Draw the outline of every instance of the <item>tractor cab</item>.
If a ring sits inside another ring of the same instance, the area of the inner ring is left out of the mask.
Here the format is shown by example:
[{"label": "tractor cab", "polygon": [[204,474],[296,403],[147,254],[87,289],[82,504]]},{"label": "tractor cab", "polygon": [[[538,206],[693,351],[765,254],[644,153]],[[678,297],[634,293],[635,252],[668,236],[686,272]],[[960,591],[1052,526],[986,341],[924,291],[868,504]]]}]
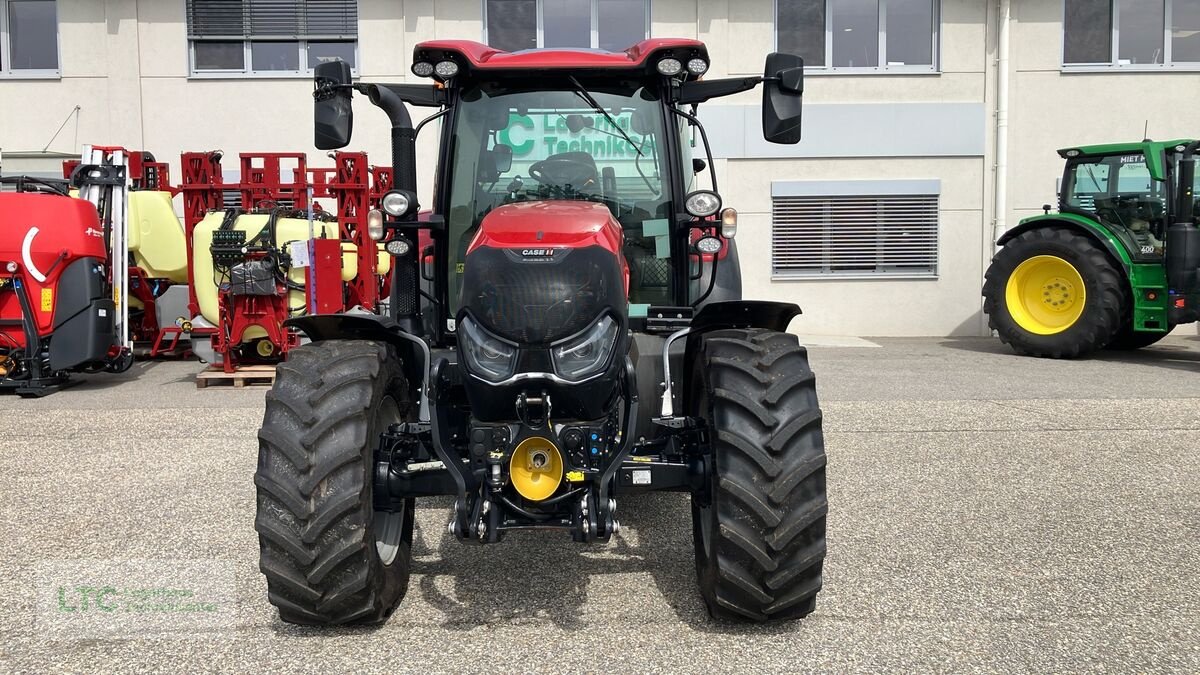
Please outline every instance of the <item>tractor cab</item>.
[{"label": "tractor cab", "polygon": [[[450,269],[450,311],[458,311],[466,252],[486,216],[509,205],[526,204],[525,213],[539,212],[532,205],[554,202],[581,202],[601,205],[618,225],[624,241],[622,251],[630,267],[629,302],[661,305],[673,303],[670,248],[656,246],[656,235],[666,235],[673,205],[683,201],[675,195],[674,180],[690,186],[696,180],[689,156],[686,166],[670,150],[680,130],[665,131],[668,121],[679,127],[679,119],[664,120],[662,94],[649,82],[628,78],[593,77],[590,84],[570,74],[539,80],[536,90],[520,80],[490,80],[468,85],[460,96],[455,119],[455,141],[446,174],[448,187],[447,230],[454,262]],[[691,149],[689,140],[677,145]]]},{"label": "tractor cab", "polygon": [[[412,244],[411,261],[420,259],[421,279],[393,284],[398,321],[412,325],[418,314],[439,343],[455,341],[469,253],[490,216],[524,204],[526,214],[549,213],[533,205],[581,201],[604,207],[622,239],[618,247],[627,287],[628,312],[644,318],[650,307],[694,307],[698,300],[739,299],[741,282],[731,241],[736,231],[736,211],[723,209],[706,134],[694,112],[697,104],[764,85],[763,112],[764,135],[773,142],[794,143],[799,140],[803,70],[797,56],[771,54],[764,76],[702,81],[710,60],[703,42],[684,39],[650,39],[617,53],[588,50],[538,50],[508,53],[475,42],[451,40],[420,43],[414,48],[413,74],[434,80],[434,85],[352,85],[343,63],[323,64],[317,71],[317,146],[323,148],[340,147],[350,140],[350,92],[360,90],[391,116],[398,168],[397,197],[384,202],[385,230]],[[408,188],[401,183],[412,160],[408,146],[427,120],[441,120],[441,143],[430,217],[418,217],[414,176]],[[724,233],[708,258],[700,259],[692,243],[720,228]],[[442,108],[412,129],[404,104]],[[711,263],[712,255],[728,261],[723,277]],[[588,228],[567,211],[556,209],[566,221]],[[415,230],[426,230],[428,238],[414,239]]]},{"label": "tractor cab", "polygon": [[1178,162],[1188,141],[1148,142],[1084,147],[1060,150],[1060,155],[1067,160],[1060,193],[1060,211],[1093,219],[1112,229],[1129,247],[1137,259],[1161,260],[1164,250],[1166,232],[1173,219],[1176,203]]}]

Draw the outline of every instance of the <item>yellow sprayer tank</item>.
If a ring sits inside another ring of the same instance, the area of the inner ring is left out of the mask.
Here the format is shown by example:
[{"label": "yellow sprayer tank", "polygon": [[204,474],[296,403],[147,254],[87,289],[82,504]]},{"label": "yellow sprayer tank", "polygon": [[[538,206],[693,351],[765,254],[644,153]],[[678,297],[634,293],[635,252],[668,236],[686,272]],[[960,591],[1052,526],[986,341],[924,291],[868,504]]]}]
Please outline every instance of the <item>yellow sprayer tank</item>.
[{"label": "yellow sprayer tank", "polygon": [[128,246],[133,264],[145,272],[146,276],[153,279],[167,279],[176,283],[187,283],[187,261],[186,240],[183,228],[174,211],[171,193],[163,191],[133,191],[128,194]]},{"label": "yellow sprayer tank", "polygon": [[[219,284],[224,281],[214,268],[210,247],[214,232],[220,228],[225,219],[225,212],[211,212],[197,224],[193,232],[193,259],[196,296],[202,317],[214,325],[219,325]],[[308,240],[309,224],[305,218],[280,218],[276,222],[276,245],[281,252],[287,252],[289,243]],[[245,232],[247,241],[254,239],[267,225],[270,214],[240,214],[233,223],[232,229]],[[342,242],[341,278],[344,283],[355,278],[357,271],[357,248],[353,243]],[[316,220],[312,225],[316,238],[339,238],[338,223]],[[304,290],[289,290],[288,303],[292,315],[305,314],[306,299]],[[305,268],[293,267],[288,272],[289,281],[302,287],[306,284]],[[250,328],[243,337],[243,342],[264,337],[266,332],[257,328]]]}]

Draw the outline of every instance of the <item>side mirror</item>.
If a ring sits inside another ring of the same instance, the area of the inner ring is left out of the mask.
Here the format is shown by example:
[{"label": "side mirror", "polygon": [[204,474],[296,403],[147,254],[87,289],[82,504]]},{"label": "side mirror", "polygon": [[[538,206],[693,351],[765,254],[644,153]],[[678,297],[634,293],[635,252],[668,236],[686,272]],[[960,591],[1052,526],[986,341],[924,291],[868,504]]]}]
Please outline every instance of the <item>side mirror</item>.
[{"label": "side mirror", "polygon": [[773,53],[767,56],[764,77],[763,102],[763,133],[767,141],[780,144],[795,144],[801,140],[802,101],[804,70],[802,57],[781,53]]},{"label": "side mirror", "polygon": [[496,144],[491,151],[496,170],[500,175],[507,172],[512,168],[513,155],[513,151],[510,146],[503,144]]},{"label": "side mirror", "polygon": [[349,87],[352,80],[350,65],[341,60],[317,64],[314,73],[314,141],[317,148],[323,150],[339,149],[349,144],[353,129],[352,91]]}]

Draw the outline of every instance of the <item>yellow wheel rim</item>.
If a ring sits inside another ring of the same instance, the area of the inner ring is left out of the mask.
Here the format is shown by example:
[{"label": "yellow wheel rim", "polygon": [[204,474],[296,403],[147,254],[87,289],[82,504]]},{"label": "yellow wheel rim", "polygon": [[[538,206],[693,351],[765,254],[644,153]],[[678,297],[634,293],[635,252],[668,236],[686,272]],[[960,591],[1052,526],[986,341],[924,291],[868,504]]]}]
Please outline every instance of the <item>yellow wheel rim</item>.
[{"label": "yellow wheel rim", "polygon": [[1006,302],[1009,313],[1019,326],[1029,332],[1040,335],[1052,335],[1066,330],[1076,323],[1083,313],[1086,302],[1086,292],[1083,278],[1077,269],[1064,259],[1049,255],[1040,255],[1029,258],[1018,265],[1009,278],[1006,287]]}]

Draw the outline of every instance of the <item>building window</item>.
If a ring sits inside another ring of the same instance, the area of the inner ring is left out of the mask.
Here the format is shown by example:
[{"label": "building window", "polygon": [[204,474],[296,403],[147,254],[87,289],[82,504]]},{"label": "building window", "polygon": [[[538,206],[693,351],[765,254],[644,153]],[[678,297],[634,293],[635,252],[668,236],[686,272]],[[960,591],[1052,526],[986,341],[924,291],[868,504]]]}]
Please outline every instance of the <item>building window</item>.
[{"label": "building window", "polygon": [[1136,69],[1160,69],[1180,66],[1191,69],[1200,68],[1200,3],[1195,0],[1064,0],[1063,63],[1066,69],[1121,68]]},{"label": "building window", "polygon": [[649,36],[649,0],[484,0],[485,40],[490,46],[506,51],[516,51],[535,48],[594,48],[609,51],[622,51]]},{"label": "building window", "polygon": [[57,76],[59,71],[58,36],[55,0],[0,0],[0,76]]},{"label": "building window", "polygon": [[320,62],[341,59],[357,70],[357,0],[187,0],[187,17],[191,71],[193,75],[244,75],[267,76],[308,75]]},{"label": "building window", "polygon": [[937,67],[938,52],[939,0],[776,0],[776,47],[778,51],[796,54],[804,58],[807,69],[834,72],[934,72]]},{"label": "building window", "polygon": [[937,276],[938,246],[938,218],[940,186],[938,181],[856,181],[844,182],[806,181],[802,182],[778,182],[772,185],[772,273],[774,277],[883,277],[928,278]]}]

